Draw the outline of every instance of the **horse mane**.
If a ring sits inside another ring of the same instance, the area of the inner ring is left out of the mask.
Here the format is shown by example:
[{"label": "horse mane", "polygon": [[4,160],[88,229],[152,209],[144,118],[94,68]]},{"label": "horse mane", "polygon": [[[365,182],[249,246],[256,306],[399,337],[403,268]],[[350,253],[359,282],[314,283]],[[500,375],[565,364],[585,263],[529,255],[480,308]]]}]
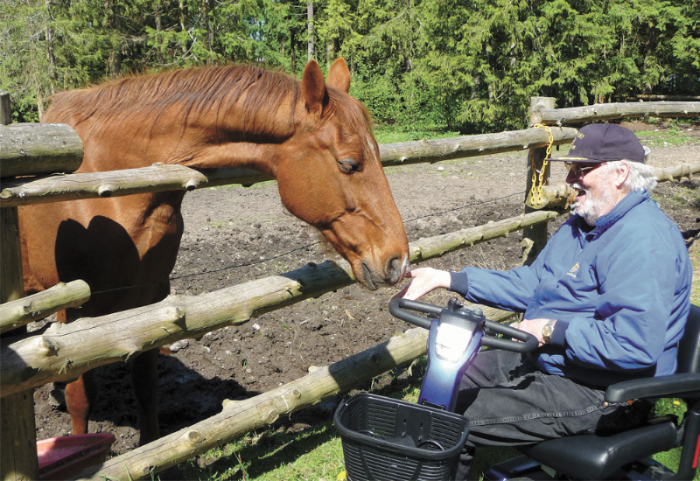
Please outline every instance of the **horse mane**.
[{"label": "horse mane", "polygon": [[[276,118],[274,122],[264,121],[266,115],[273,115],[288,98],[291,106],[295,105],[301,95],[301,81],[283,73],[271,71],[248,65],[226,65],[182,69],[159,73],[126,77],[83,89],[63,92],[55,95],[52,105],[42,121],[70,123],[75,129],[80,123],[90,120],[91,124],[85,135],[88,136],[103,129],[108,129],[121,122],[153,124],[172,107],[177,107],[181,123],[181,134],[185,131],[189,118],[199,112],[216,111],[217,124],[221,124],[226,115],[235,107],[235,114],[241,119],[246,131],[240,133],[241,139],[252,140],[258,137],[271,138],[285,137],[294,133],[294,108],[286,118]],[[367,129],[372,130],[371,115],[361,103],[333,88],[327,88],[328,96],[322,120],[329,120],[338,114],[343,115],[345,124],[359,132]]]},{"label": "horse mane", "polygon": [[199,109],[216,109],[223,113],[246,92],[243,101],[238,105],[244,117],[252,117],[259,111],[274,112],[291,93],[293,103],[300,94],[300,82],[290,76],[247,65],[228,65],[184,69],[161,73],[128,77],[87,88],[64,92],[56,95],[44,121],[49,122],[60,120],[67,121],[75,126],[89,119],[107,121],[125,115],[140,119],[152,119],[161,115],[176,104],[182,111],[182,120],[185,124],[189,116]]},{"label": "horse mane", "polygon": [[[222,115],[245,94],[243,101],[238,103],[239,113],[243,118],[254,119],[258,112],[275,112],[288,97],[294,106],[302,92],[299,80],[283,73],[266,70],[250,65],[226,65],[191,68],[152,74],[127,77],[83,89],[73,90],[56,94],[50,108],[42,120],[46,122],[67,122],[74,126],[89,119],[105,125],[118,118],[124,122],[124,116],[140,121],[156,118],[175,105],[182,111],[183,128],[190,115],[198,110],[215,109]],[[329,98],[328,111],[324,111],[324,117],[331,118],[338,111],[351,113],[346,120],[353,127],[359,127],[363,124],[371,128],[372,122],[368,111],[363,105],[347,96],[341,95],[333,88],[328,88]],[[293,128],[294,120],[293,115],[289,120],[289,129]],[[358,105],[362,107],[356,115]]]}]

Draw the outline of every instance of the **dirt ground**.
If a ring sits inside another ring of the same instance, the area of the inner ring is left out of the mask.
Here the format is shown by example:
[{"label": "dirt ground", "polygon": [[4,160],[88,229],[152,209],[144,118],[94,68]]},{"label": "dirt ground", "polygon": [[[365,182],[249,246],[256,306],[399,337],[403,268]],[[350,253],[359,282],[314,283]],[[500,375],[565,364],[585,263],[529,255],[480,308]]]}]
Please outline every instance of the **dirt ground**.
[{"label": "dirt ground", "polygon": [[[355,285],[257,317],[247,324],[215,331],[198,340],[190,339],[172,345],[173,355],[160,356],[159,369],[160,423],[163,434],[168,434],[220,412],[223,399],[245,399],[305,375],[310,366],[327,365],[375,345],[406,329],[406,324],[391,317],[386,306],[399,287],[371,292]],[[290,270],[334,256],[322,247],[314,231],[283,210],[274,182],[248,188],[233,186],[206,189],[187,194],[184,204],[185,231],[178,260],[172,275],[172,293],[195,295]],[[410,241],[510,217],[523,213],[526,153],[511,153],[432,164],[386,169],[389,181]],[[135,402],[131,391],[127,364],[117,364],[99,368],[100,395],[91,418],[90,432],[113,432],[117,438],[112,451],[120,454],[136,447],[138,437]],[[451,254],[425,264],[453,270],[469,265],[506,269],[520,264],[519,233]],[[700,206],[678,201],[690,189],[697,200],[700,177],[660,185],[655,194],[666,213],[676,222],[690,244],[700,228]],[[63,409],[49,401],[49,384],[35,391],[37,439],[70,435],[70,419]],[[692,145],[653,147],[649,164],[663,167],[700,161],[700,127],[683,127],[684,133],[696,140]],[[551,184],[562,183],[565,175],[562,164],[553,165]],[[655,129],[660,127],[634,123],[633,129]],[[444,303],[448,296],[440,293],[431,300]],[[552,232],[562,220],[550,223]]]}]

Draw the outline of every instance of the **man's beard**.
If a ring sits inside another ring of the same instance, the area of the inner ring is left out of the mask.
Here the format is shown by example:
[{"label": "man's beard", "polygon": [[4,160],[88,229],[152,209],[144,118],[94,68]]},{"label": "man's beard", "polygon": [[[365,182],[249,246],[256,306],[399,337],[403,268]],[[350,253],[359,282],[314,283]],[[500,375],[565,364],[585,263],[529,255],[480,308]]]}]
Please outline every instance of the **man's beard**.
[{"label": "man's beard", "polygon": [[584,205],[580,205],[579,201],[573,204],[572,208],[575,213],[583,218],[586,223],[591,226],[595,226],[595,221],[600,217],[603,210],[612,203],[612,192],[605,190],[601,192],[595,197],[590,197],[588,189],[584,188],[580,183],[576,182],[570,186],[577,190],[585,193],[586,197]]}]

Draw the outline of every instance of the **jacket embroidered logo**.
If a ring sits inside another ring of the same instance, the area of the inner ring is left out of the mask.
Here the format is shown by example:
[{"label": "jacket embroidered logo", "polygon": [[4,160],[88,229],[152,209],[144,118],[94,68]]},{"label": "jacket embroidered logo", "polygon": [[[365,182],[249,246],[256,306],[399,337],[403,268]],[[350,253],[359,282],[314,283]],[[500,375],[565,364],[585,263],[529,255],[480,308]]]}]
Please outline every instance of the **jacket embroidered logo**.
[{"label": "jacket embroidered logo", "polygon": [[580,268],[580,264],[577,262],[570,270],[567,274],[568,275],[572,277],[576,277],[576,273]]}]

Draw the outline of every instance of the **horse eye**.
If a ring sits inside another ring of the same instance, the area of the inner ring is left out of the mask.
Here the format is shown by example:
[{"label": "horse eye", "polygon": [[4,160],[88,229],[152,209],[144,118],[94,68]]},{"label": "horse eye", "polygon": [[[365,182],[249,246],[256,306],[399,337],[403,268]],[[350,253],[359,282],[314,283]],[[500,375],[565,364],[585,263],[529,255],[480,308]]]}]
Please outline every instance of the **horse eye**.
[{"label": "horse eye", "polygon": [[361,167],[360,163],[352,158],[341,160],[337,162],[342,172],[347,174],[351,174],[359,171]]}]

